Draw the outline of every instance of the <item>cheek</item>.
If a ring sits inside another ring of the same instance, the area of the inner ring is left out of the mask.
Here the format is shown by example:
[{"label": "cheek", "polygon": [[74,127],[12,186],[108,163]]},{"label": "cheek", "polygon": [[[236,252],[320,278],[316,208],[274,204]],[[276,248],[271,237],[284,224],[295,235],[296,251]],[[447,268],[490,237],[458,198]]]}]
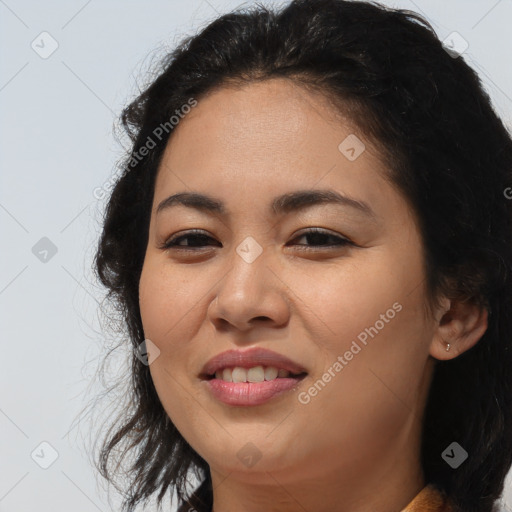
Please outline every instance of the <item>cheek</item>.
[{"label": "cheek", "polygon": [[165,388],[180,386],[178,382],[197,373],[198,369],[193,365],[197,358],[193,355],[201,351],[199,331],[204,322],[207,306],[206,302],[207,291],[211,285],[207,279],[195,280],[182,270],[176,271],[166,262],[156,257],[149,257],[143,267],[139,284],[139,303],[142,323],[145,337],[157,345],[160,351],[159,356],[150,367],[159,381],[166,379]]},{"label": "cheek", "polygon": [[167,265],[148,259],[144,265],[139,283],[139,302],[141,317],[145,335],[148,339],[154,339],[158,343],[168,344],[174,337],[173,332],[179,329],[183,323],[183,320],[188,311],[193,316],[194,307],[198,307],[202,293],[191,281],[184,278],[183,273],[171,272]]},{"label": "cheek", "polygon": [[[197,414],[197,400],[194,396],[194,390],[190,388],[190,374],[196,370],[189,366],[191,352],[196,349],[190,341],[194,334],[193,324],[194,306],[198,304],[198,300],[203,294],[191,287],[190,281],[178,276],[173,276],[161,263],[157,265],[150,258],[144,264],[139,285],[139,300],[144,336],[157,345],[160,351],[158,357],[150,364],[149,369],[158,397],[168,416],[182,435],[194,430],[192,425]],[[194,295],[191,290],[196,290]]]},{"label": "cheek", "polygon": [[[150,261],[144,265],[139,284],[139,301],[141,317],[145,338],[151,340],[159,349],[158,357],[151,363],[150,368],[151,374],[160,399],[168,411],[180,405],[173,398],[180,396],[180,384],[187,372],[194,371],[189,367],[190,361],[190,351],[194,349],[189,342],[194,335],[194,306],[198,300],[191,294],[183,293],[183,289],[190,284],[178,279],[172,279],[169,272],[163,272],[161,266],[152,265]],[[168,409],[167,405],[168,401],[173,401],[172,408]],[[178,402],[182,403],[183,397]]]},{"label": "cheek", "polygon": [[[407,319],[414,323],[419,318],[420,305],[414,302],[423,300],[410,292],[415,290],[411,283],[421,283],[422,275],[418,255],[412,254],[405,264],[390,247],[381,246],[353,252],[350,257],[330,265],[324,263],[316,267],[312,265],[304,271],[293,269],[280,271],[281,278],[290,288],[294,295],[300,322],[307,322],[306,331],[315,335],[312,341],[335,352],[349,349],[352,340],[359,339],[360,343],[368,342],[376,337],[380,339],[386,331],[393,330],[403,320]],[[419,331],[420,325],[414,330]]]},{"label": "cheek", "polygon": [[[328,271],[324,268],[317,273],[303,273],[300,279],[293,280],[293,292],[300,300],[302,312],[299,316],[302,322],[307,322],[306,331],[312,334],[312,341],[323,354],[315,364],[316,373],[320,376],[331,367],[331,374],[325,377],[329,382],[321,392],[325,399],[338,405],[347,415],[352,410],[359,410],[360,418],[381,412],[384,422],[389,411],[389,421],[393,422],[394,408],[384,398],[390,399],[401,407],[400,399],[413,407],[418,396],[427,359],[432,333],[423,316],[424,294],[423,277],[420,253],[409,251],[408,261],[401,261],[395,252],[383,247],[367,250],[365,257],[353,262],[344,262]],[[355,392],[358,398],[355,402],[348,391]],[[336,398],[336,393],[341,393],[342,399]],[[385,409],[380,408],[380,404],[386,404]]]}]

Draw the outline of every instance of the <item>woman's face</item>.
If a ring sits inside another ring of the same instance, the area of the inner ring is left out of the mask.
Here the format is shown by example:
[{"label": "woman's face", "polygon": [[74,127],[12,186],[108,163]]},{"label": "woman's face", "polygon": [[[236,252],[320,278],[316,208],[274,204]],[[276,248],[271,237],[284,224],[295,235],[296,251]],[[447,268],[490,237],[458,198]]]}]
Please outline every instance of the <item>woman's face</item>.
[{"label": "woman's face", "polygon": [[[237,88],[222,88],[205,97],[175,126],[157,176],[147,249],[140,282],[140,307],[145,336],[160,350],[149,369],[163,407],[184,438],[207,461],[212,470],[254,479],[269,470],[282,483],[307,476],[320,478],[325,474],[342,474],[359,481],[376,469],[375,461],[418,460],[422,409],[430,381],[433,359],[429,356],[436,326],[426,319],[422,244],[415,217],[401,195],[381,175],[385,169],[364,134],[333,113],[326,99],[284,79],[274,79]],[[307,374],[300,379],[267,369],[285,365],[268,359],[222,363],[218,378],[208,379],[202,374],[210,359],[228,350],[244,352],[255,347],[268,350],[290,359]],[[351,199],[335,201],[286,201],[286,196],[302,191],[324,191]],[[164,200],[177,193],[209,196],[204,206]],[[246,380],[244,371],[221,371],[223,367],[264,367],[247,373],[249,380],[270,379],[262,382],[223,382],[232,378]],[[162,248],[171,238],[177,239],[172,247]],[[315,227],[322,234],[307,234]],[[380,472],[390,469],[381,463]]]}]

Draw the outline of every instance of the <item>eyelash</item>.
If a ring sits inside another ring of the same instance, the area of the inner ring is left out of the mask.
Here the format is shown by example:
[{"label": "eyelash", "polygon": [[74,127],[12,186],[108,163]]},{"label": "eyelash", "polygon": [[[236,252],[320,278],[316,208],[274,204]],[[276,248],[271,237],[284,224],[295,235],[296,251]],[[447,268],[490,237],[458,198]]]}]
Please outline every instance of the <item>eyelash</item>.
[{"label": "eyelash", "polygon": [[[184,246],[178,246],[176,243],[184,239],[213,239],[200,230],[191,230],[191,231],[176,237],[170,239],[163,243],[159,248],[161,249],[196,252],[200,248],[195,248]],[[294,240],[305,236],[318,234],[333,238],[338,241],[338,243],[330,245],[320,246],[324,248],[333,249],[349,245],[355,246],[355,244],[348,239],[338,236],[319,228],[313,228],[300,234]],[[301,250],[311,251],[311,249],[302,248]]]}]

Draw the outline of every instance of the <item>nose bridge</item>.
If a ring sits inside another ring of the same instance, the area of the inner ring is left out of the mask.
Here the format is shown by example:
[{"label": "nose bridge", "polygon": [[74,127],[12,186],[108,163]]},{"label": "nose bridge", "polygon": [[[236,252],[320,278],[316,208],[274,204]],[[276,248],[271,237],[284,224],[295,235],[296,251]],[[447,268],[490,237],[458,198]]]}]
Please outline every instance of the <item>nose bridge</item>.
[{"label": "nose bridge", "polygon": [[279,322],[283,321],[286,315],[287,303],[279,287],[279,280],[275,279],[269,265],[272,252],[269,247],[265,248],[252,236],[247,236],[233,248],[227,260],[229,270],[219,284],[214,302],[211,309],[212,321],[214,317],[221,318],[241,328],[253,319],[262,317]]},{"label": "nose bridge", "polygon": [[221,292],[226,297],[232,294],[248,304],[258,296],[261,300],[261,293],[265,288],[269,289],[267,262],[268,264],[269,249],[265,250],[261,244],[252,236],[249,235],[236,245],[229,258],[229,264],[230,268],[223,286]]},{"label": "nose bridge", "polygon": [[[251,265],[258,259],[259,259],[263,252],[263,247],[254,237],[249,235],[244,238],[236,247],[235,252],[243,261],[249,265]],[[268,253],[268,249],[266,252]]]}]

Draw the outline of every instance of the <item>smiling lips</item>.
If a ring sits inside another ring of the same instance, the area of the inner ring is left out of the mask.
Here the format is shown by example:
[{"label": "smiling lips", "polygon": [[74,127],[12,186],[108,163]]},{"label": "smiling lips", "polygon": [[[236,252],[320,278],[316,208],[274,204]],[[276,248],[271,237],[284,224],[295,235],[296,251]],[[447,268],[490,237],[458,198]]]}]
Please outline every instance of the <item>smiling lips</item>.
[{"label": "smiling lips", "polygon": [[221,353],[209,360],[203,368],[202,373],[203,377],[213,376],[217,370],[223,370],[226,368],[241,368],[250,369],[258,366],[273,367],[284,370],[296,375],[306,372],[306,369],[285,356],[269,350],[258,347],[254,347],[246,350],[229,350]]},{"label": "smiling lips", "polygon": [[262,404],[272,398],[296,387],[307,374],[305,369],[285,356],[262,348],[253,348],[244,351],[232,350],[224,352],[209,360],[203,368],[201,377],[215,398],[224,403],[231,405],[245,406]]},{"label": "smiling lips", "polygon": [[277,378],[285,378],[291,375],[296,376],[287,370],[278,368],[273,366],[267,366],[265,367],[260,365],[249,368],[238,367],[230,368],[226,368],[215,371],[215,378],[228,382],[233,382],[237,383],[242,382],[260,382],[273,380]]}]

